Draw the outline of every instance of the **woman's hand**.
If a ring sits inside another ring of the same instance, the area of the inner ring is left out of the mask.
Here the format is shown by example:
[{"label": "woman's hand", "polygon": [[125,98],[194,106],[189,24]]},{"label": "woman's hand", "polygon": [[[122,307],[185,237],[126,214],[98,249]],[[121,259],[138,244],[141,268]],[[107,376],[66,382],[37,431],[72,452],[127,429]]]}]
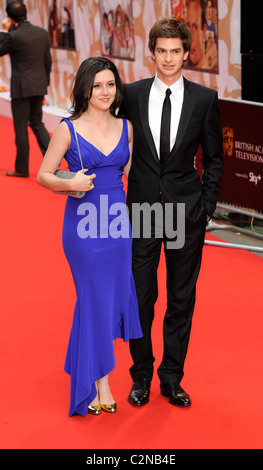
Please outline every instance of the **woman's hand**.
[{"label": "woman's hand", "polygon": [[93,180],[96,178],[96,174],[94,173],[90,175],[88,175],[84,174],[89,170],[87,169],[83,169],[85,170],[79,170],[71,181],[72,186],[72,190],[79,191],[89,191],[94,188]]},{"label": "woman's hand", "polygon": [[40,185],[52,191],[89,191],[94,188],[93,180],[96,178],[96,174],[86,175],[88,169],[80,170],[76,173],[72,179],[65,179],[57,177],[55,173],[58,168],[63,157],[69,148],[70,146],[71,136],[67,125],[64,121],[59,124],[52,136],[46,153],[43,160],[37,176],[37,180]]}]

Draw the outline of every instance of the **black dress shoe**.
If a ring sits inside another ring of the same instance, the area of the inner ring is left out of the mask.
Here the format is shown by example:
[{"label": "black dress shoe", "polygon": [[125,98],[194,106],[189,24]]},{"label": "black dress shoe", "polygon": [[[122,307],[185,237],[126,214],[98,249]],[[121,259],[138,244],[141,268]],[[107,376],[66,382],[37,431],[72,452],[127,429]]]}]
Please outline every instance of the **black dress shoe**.
[{"label": "black dress shoe", "polygon": [[179,384],[173,383],[165,383],[167,384],[162,384],[160,385],[161,391],[161,395],[168,397],[171,404],[178,406],[190,406],[191,404],[190,396],[185,392]]},{"label": "black dress shoe", "polygon": [[150,388],[151,383],[148,379],[144,378],[139,378],[133,385],[127,401],[133,405],[137,405],[138,406],[146,404],[149,402]]},{"label": "black dress shoe", "polygon": [[7,176],[16,177],[28,177],[28,175],[23,174],[16,171],[7,171],[6,174]]}]

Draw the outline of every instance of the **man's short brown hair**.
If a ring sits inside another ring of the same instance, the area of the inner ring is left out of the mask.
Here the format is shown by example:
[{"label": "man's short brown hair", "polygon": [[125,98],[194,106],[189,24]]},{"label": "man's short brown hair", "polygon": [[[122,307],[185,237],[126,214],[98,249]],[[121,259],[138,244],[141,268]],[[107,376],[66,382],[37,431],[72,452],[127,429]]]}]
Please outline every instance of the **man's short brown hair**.
[{"label": "man's short brown hair", "polygon": [[192,38],[190,30],[182,18],[176,18],[164,18],[157,21],[155,23],[152,27],[149,33],[149,38],[148,45],[149,49],[153,54],[155,51],[157,38],[180,38],[182,41],[184,52],[190,51]]},{"label": "man's short brown hair", "polygon": [[26,6],[22,1],[16,0],[18,1],[13,1],[8,3],[6,8],[6,12],[9,18],[11,18],[15,23],[19,23],[26,20],[27,18],[27,11]]}]

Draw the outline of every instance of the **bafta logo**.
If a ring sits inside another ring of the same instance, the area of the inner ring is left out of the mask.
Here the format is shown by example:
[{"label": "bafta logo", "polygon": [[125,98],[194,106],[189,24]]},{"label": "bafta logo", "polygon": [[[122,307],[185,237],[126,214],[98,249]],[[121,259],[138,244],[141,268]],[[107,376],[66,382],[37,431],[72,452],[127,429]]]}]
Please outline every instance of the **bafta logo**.
[{"label": "bafta logo", "polygon": [[232,128],[228,127],[224,127],[222,130],[223,139],[223,143],[224,153],[226,156],[232,156],[233,152],[234,142],[234,131]]}]

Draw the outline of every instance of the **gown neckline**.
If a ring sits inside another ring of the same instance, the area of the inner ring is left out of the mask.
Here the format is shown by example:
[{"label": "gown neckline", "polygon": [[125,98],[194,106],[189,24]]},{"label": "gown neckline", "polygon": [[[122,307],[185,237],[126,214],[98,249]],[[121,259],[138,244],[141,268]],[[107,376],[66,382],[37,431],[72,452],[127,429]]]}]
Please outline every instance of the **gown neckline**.
[{"label": "gown neckline", "polygon": [[119,139],[119,140],[116,145],[109,154],[106,155],[93,144],[86,139],[77,131],[76,131],[77,133],[84,141],[95,149],[105,157],[107,158],[116,150],[120,143],[123,135],[124,129],[124,122],[122,118],[122,130],[121,135]]}]

